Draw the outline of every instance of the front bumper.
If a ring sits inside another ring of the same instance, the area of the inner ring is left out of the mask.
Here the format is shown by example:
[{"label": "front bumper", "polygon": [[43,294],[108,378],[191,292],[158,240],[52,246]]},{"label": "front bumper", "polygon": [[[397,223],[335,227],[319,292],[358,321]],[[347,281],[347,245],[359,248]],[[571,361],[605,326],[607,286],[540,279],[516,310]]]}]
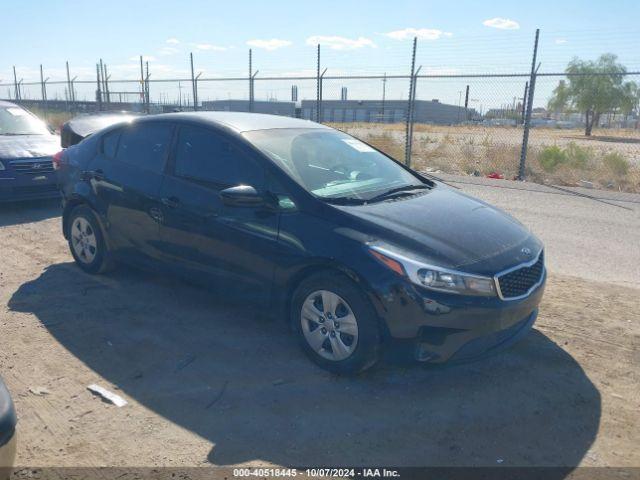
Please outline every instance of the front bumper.
[{"label": "front bumper", "polygon": [[467,360],[507,347],[523,337],[531,328],[537,316],[538,306],[543,295],[546,279],[546,270],[541,283],[527,297],[516,300],[502,300],[496,297],[492,298],[464,296],[433,291],[418,287],[407,281],[395,286],[379,297],[382,304],[383,315],[393,346],[412,353],[413,359],[436,363]]},{"label": "front bumper", "polygon": [[44,181],[40,183],[33,182],[28,184],[10,180],[5,180],[0,183],[0,202],[9,202],[29,200],[60,198],[60,191],[56,182],[50,181]]}]

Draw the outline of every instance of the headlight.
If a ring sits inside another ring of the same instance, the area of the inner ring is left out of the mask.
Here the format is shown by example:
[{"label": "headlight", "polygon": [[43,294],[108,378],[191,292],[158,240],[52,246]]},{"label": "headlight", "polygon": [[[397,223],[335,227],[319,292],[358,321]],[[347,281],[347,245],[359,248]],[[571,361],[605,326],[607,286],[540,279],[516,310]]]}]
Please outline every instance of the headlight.
[{"label": "headlight", "polygon": [[0,161],[0,171],[6,170],[5,169],[5,167],[2,161]]},{"label": "headlight", "polygon": [[383,264],[398,274],[406,277],[413,283],[433,290],[466,295],[483,296],[496,296],[495,280],[491,277],[478,276],[423,263],[387,248],[376,246],[369,246],[370,253]]}]

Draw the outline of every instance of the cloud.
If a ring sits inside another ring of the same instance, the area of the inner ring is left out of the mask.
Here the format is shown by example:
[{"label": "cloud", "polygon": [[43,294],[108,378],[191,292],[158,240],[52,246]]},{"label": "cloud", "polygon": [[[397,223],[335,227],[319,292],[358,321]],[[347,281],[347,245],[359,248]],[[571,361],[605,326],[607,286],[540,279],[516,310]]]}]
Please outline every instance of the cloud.
[{"label": "cloud", "polygon": [[505,18],[499,17],[495,17],[495,18],[484,20],[483,25],[493,28],[501,29],[506,30],[512,30],[519,29],[520,27],[519,23],[513,20]]},{"label": "cloud", "polygon": [[180,43],[180,42],[177,38],[173,37],[166,39],[166,43],[169,44],[176,45]]},{"label": "cloud", "polygon": [[158,54],[161,55],[165,56],[172,55],[179,52],[179,49],[174,47],[163,47],[159,49]]},{"label": "cloud", "polygon": [[220,46],[204,43],[200,43],[202,44],[194,44],[194,45],[198,50],[209,51],[226,51],[227,47]]},{"label": "cloud", "polygon": [[375,44],[372,40],[365,37],[359,37],[355,39],[337,36],[316,36],[307,37],[306,44],[313,46],[320,44],[334,50],[348,50],[366,47],[376,48]]},{"label": "cloud", "polygon": [[247,41],[246,44],[251,47],[259,48],[271,51],[292,45],[292,42],[287,40],[277,39],[255,39]]},{"label": "cloud", "polygon": [[[152,56],[143,55],[143,61],[147,61],[152,62],[156,60],[156,57]],[[139,61],[140,57],[138,56],[134,56],[129,58],[130,61]]]},{"label": "cloud", "polygon": [[403,40],[415,38],[427,40],[436,40],[442,37],[451,37],[453,33],[444,31],[437,29],[432,29],[422,28],[418,29],[412,28],[407,28],[399,30],[393,31],[383,34],[388,37],[397,40]]},{"label": "cloud", "polygon": [[566,44],[567,42],[568,41],[564,38],[559,38],[555,39],[555,44],[558,45]]}]

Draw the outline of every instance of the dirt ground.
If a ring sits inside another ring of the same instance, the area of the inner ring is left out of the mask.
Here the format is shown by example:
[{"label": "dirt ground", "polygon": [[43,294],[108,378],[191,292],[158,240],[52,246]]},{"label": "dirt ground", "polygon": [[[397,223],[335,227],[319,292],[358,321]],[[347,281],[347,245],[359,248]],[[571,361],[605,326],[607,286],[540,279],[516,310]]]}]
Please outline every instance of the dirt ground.
[{"label": "dirt ground", "polygon": [[[528,180],[543,184],[555,184],[575,186],[588,186],[599,189],[640,193],[640,129],[596,129],[591,137],[585,137],[583,130],[536,127],[530,130],[526,170]],[[474,174],[483,176],[493,173],[499,173],[510,180],[518,175],[523,133],[522,127],[470,125],[453,126],[416,124],[413,138],[412,161],[413,168],[456,174]],[[387,124],[354,123],[332,125],[372,144],[396,158],[401,159],[405,158],[405,126],[401,124]],[[545,167],[541,162],[543,151],[555,145],[568,155],[568,160],[556,167]]]},{"label": "dirt ground", "polygon": [[[89,466],[324,465],[464,466],[527,465],[640,466],[640,307],[640,286],[625,286],[566,275],[552,268],[537,327],[526,339],[504,354],[471,364],[447,367],[406,366],[388,360],[359,378],[339,378],[311,365],[280,323],[265,319],[263,314],[243,305],[225,303],[206,290],[182,282],[124,268],[105,276],[87,276],[73,265],[61,231],[56,203],[35,203],[15,209],[0,207],[0,372],[14,396],[19,418],[18,466]],[[100,400],[86,389],[94,382],[124,397],[130,403],[121,409]]]}]

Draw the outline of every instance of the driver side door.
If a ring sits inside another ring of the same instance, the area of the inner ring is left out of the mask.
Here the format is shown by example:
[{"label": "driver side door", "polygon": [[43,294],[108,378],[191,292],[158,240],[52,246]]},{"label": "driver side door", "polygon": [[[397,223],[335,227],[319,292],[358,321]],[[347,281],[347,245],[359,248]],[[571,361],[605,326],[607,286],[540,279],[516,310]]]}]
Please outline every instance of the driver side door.
[{"label": "driver side door", "polygon": [[176,140],[168,171],[163,180],[160,192],[163,214],[160,236],[160,244],[166,259],[177,269],[190,275],[194,273],[214,281],[218,290],[228,295],[244,294],[249,296],[248,300],[268,299],[277,254],[278,214],[276,210],[261,206],[230,206],[224,204],[219,193],[224,189],[240,185],[248,185],[265,194],[265,172],[259,161],[241,148],[235,139],[212,129],[196,125],[185,124],[179,126]]}]

